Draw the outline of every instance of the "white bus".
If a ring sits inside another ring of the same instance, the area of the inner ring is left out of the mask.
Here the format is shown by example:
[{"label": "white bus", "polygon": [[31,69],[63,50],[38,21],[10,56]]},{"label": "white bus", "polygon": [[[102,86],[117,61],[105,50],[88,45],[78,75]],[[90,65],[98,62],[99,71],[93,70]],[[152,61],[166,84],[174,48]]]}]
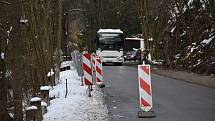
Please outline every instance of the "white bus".
[{"label": "white bus", "polygon": [[97,40],[96,44],[97,44],[96,50],[96,54],[101,57],[102,57],[102,61],[105,63],[112,63],[122,65],[123,61],[124,61],[123,56],[123,51],[124,39],[123,32],[119,29],[100,29],[97,33]]}]

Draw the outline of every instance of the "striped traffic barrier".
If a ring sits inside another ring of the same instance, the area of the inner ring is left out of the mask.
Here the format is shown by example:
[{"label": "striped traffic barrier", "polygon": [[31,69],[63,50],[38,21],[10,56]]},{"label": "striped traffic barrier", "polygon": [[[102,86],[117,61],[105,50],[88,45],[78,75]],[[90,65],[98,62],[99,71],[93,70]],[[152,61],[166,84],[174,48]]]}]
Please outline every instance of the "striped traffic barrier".
[{"label": "striped traffic barrier", "polygon": [[85,85],[92,85],[93,84],[92,75],[91,59],[91,54],[89,53],[85,53],[85,55],[84,53],[82,57],[83,61],[82,66],[83,66],[84,76],[84,81]]},{"label": "striped traffic barrier", "polygon": [[152,96],[151,79],[151,74],[150,65],[138,65],[138,72],[139,88],[139,92],[140,98],[139,102],[140,104],[140,108],[144,111],[139,111],[138,114],[139,117],[142,118],[146,118],[155,117],[154,111],[152,111],[153,105],[152,100]]},{"label": "striped traffic barrier", "polygon": [[96,72],[96,84],[100,85],[101,84],[103,83],[103,75],[102,66],[102,62],[101,58],[96,58],[95,61],[96,70],[95,68]]}]

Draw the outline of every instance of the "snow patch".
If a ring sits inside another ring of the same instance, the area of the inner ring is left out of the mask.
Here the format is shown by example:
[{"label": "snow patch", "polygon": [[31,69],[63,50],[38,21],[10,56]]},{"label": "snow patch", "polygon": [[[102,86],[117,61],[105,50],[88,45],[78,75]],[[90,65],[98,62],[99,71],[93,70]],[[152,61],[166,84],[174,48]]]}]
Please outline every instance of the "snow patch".
[{"label": "snow patch", "polygon": [[1,53],[1,59],[4,59],[5,54],[3,53]]},{"label": "snow patch", "polygon": [[185,7],[184,5],[183,12],[184,13],[185,13],[187,9],[186,5]]},{"label": "snow patch", "polygon": [[178,59],[180,58],[181,54],[177,54],[176,56],[175,54],[175,58]]},{"label": "snow patch", "polygon": [[34,97],[30,99],[30,102],[34,102],[41,101],[41,98],[37,97]]},{"label": "snow patch", "polygon": [[192,47],[190,50],[191,54],[194,50],[198,49],[198,47]]},{"label": "snow patch", "polygon": [[187,34],[187,33],[184,29],[183,32],[180,36],[181,37]]},{"label": "snow patch", "polygon": [[122,33],[120,34],[124,33],[119,29],[98,29],[100,30],[96,33]]},{"label": "snow patch", "polygon": [[176,13],[179,13],[179,10],[177,6],[175,6],[174,9]]},{"label": "snow patch", "polygon": [[12,118],[14,118],[14,113],[9,113],[9,116]]},{"label": "snow patch", "polygon": [[200,65],[202,61],[201,60],[200,58],[197,62],[197,64],[193,65],[195,67],[199,65],[199,63]]},{"label": "snow patch", "polygon": [[205,2],[202,0],[199,1],[202,3],[202,8],[205,9],[206,7]]},{"label": "snow patch", "polygon": [[42,101],[41,104],[41,106],[46,107],[48,106],[46,102]]},{"label": "snow patch", "polygon": [[193,2],[193,0],[189,0],[188,2],[188,6],[191,7]]},{"label": "snow patch", "polygon": [[20,23],[26,23],[24,24],[28,23],[28,20],[27,19],[20,19]]},{"label": "snow patch", "polygon": [[215,36],[210,37],[209,39],[205,39],[200,43],[203,44],[209,44],[215,37]]},{"label": "snow patch", "polygon": [[41,86],[40,89],[42,91],[46,91],[50,90],[50,86]]},{"label": "snow patch", "polygon": [[48,72],[47,77],[49,77],[55,74],[54,73],[53,69],[52,68],[50,72]]},{"label": "snow patch", "polygon": [[170,32],[173,33],[175,31],[176,27],[176,26],[172,28]]},{"label": "snow patch", "polygon": [[195,42],[193,43],[192,44],[192,45],[196,46],[197,43]]},{"label": "snow patch", "polygon": [[27,109],[25,110],[35,110],[39,109],[35,106],[30,106],[25,108]]}]

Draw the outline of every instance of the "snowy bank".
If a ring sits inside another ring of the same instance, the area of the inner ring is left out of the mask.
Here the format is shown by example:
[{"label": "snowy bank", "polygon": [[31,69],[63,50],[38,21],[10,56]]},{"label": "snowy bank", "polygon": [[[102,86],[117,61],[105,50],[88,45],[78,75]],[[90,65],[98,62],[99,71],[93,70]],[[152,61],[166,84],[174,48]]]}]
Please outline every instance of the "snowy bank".
[{"label": "snowy bank", "polygon": [[[87,97],[86,91],[86,87],[82,86],[81,87],[81,83],[80,79],[77,74],[76,70],[73,69],[71,70],[64,71],[60,73],[60,83],[53,88],[55,89],[50,90],[50,97],[56,97],[51,102],[50,106],[48,107],[48,111],[44,116],[44,120],[42,121],[107,121],[108,119],[108,113],[106,105],[104,103],[103,95],[101,91],[96,87],[94,87],[94,91],[92,93],[92,97]],[[66,80],[67,78],[68,86],[68,93],[67,98],[65,98],[66,90]],[[65,63],[67,64],[63,64],[64,66],[68,64],[68,62]]]}]

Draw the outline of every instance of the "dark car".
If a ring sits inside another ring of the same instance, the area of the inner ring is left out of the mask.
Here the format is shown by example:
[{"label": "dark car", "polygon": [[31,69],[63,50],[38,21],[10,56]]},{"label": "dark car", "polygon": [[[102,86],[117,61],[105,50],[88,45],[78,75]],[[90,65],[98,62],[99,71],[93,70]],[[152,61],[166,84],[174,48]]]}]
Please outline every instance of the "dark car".
[{"label": "dark car", "polygon": [[124,56],[124,61],[132,61],[130,60],[136,61],[140,61],[141,59],[141,53],[138,49],[137,51],[128,51]]}]

